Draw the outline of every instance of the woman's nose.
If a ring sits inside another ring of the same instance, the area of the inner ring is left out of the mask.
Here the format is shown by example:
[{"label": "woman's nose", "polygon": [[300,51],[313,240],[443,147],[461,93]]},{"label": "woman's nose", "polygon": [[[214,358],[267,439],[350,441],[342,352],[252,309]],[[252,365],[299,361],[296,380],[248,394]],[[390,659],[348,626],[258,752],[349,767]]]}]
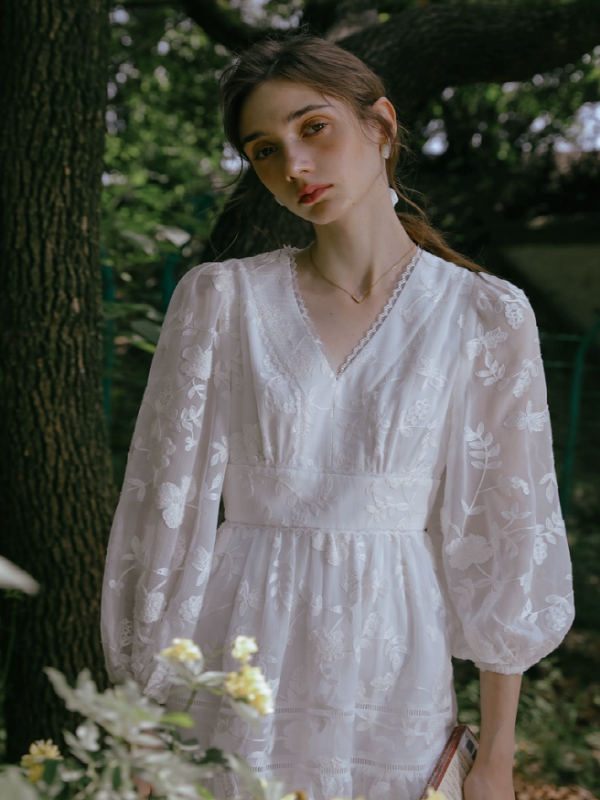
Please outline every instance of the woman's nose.
[{"label": "woman's nose", "polygon": [[285,171],[286,179],[290,181],[312,170],[312,162],[303,148],[298,146],[287,147],[285,153]]}]

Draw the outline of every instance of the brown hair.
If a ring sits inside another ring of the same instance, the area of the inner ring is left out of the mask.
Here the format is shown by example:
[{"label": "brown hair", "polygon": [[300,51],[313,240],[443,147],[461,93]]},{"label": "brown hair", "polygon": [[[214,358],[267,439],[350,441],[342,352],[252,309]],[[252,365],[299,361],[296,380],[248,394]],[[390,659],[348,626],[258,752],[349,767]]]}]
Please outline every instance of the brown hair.
[{"label": "brown hair", "polygon": [[[239,123],[243,105],[251,91],[259,85],[271,79],[282,79],[304,85],[347,104],[361,121],[379,123],[387,135],[391,148],[390,156],[386,162],[386,170],[390,186],[394,188],[402,201],[414,209],[417,213],[397,212],[398,217],[410,238],[427,251],[455,264],[477,272],[486,271],[467,257],[456,252],[446,242],[443,234],[432,226],[426,213],[420,206],[408,197],[404,188],[394,175],[399,161],[412,155],[406,142],[407,130],[399,124],[394,136],[392,125],[387,119],[372,109],[372,103],[386,94],[383,82],[363,61],[334,43],[301,30],[290,34],[270,34],[237,55],[221,74],[220,85],[224,130],[226,139],[248,166],[250,161],[243,149],[240,138]],[[250,203],[254,200],[260,181],[252,168],[250,189],[236,200]]]}]

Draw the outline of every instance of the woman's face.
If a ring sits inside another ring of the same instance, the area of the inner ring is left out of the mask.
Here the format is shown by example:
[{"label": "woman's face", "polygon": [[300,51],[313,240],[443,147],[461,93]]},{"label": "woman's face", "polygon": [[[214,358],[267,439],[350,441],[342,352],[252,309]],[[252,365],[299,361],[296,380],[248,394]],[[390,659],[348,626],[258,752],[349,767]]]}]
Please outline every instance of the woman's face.
[{"label": "woman's face", "polygon": [[[257,86],[245,101],[240,118],[240,136],[245,151],[262,183],[292,212],[311,222],[325,224],[339,218],[362,201],[377,182],[381,182],[387,194],[388,181],[379,147],[387,140],[380,126],[368,126],[356,119],[352,109],[336,99],[321,96],[317,91],[298,83],[274,79]],[[386,97],[377,100],[372,108],[387,115],[395,128],[395,111]],[[301,198],[298,194],[306,187],[316,186],[324,188]]]}]

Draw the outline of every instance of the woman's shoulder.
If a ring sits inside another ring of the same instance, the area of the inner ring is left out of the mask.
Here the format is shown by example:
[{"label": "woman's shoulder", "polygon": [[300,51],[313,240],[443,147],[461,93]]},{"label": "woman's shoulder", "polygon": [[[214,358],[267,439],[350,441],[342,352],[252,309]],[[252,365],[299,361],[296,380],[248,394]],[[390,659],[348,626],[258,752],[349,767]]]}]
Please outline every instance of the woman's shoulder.
[{"label": "woman's shoulder", "polygon": [[534,317],[530,302],[523,290],[504,278],[487,272],[477,272],[455,264],[429,252],[423,251],[423,260],[429,273],[443,275],[450,281],[457,281],[461,283],[460,294],[470,297],[470,307],[479,318],[499,315],[514,329],[520,327],[526,317]]}]

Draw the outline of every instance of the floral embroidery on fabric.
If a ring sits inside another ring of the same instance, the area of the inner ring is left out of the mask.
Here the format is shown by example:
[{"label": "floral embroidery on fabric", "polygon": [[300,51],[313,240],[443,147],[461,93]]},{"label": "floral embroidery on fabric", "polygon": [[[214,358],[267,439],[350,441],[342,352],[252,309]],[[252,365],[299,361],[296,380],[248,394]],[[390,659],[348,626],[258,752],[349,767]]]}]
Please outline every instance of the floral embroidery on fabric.
[{"label": "floral embroidery on fabric", "polygon": [[[451,656],[472,660],[479,668],[509,674],[524,672],[560,644],[574,616],[567,537],[559,503],[539,338],[531,305],[520,290],[498,277],[470,271],[423,251],[338,375],[317,338],[294,282],[294,248],[195,266],[178,283],[167,311],[136,424],[110,540],[102,602],[102,636],[111,680],[135,679],[147,693],[178,712],[185,707],[180,698],[167,696],[172,676],[153,657],[176,636],[195,640],[213,670],[236,668],[229,649],[237,634],[257,637],[256,659],[274,693],[275,711],[257,734],[217,697],[195,700],[189,712],[200,721],[201,744],[240,752],[259,775],[279,774],[294,788],[306,788],[312,800],[362,796],[367,800],[419,797],[454,724]],[[233,797],[240,788],[230,778],[214,796]],[[221,499],[226,519],[218,524]]]}]

